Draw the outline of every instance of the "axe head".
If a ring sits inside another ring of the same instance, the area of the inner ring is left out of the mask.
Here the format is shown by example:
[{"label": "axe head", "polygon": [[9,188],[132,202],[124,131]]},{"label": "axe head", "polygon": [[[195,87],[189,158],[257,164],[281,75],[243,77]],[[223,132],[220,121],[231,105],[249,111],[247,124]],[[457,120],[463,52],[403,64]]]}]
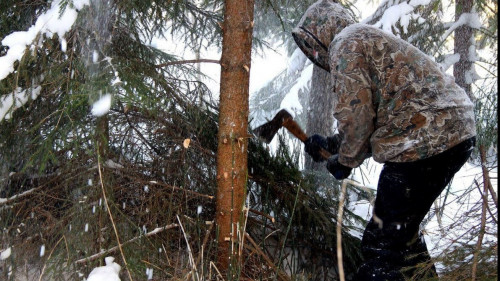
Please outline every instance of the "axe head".
[{"label": "axe head", "polygon": [[262,125],[254,129],[253,133],[265,142],[270,143],[278,131],[283,125],[287,120],[293,119],[293,117],[286,109],[281,109],[275,116],[273,119]]}]

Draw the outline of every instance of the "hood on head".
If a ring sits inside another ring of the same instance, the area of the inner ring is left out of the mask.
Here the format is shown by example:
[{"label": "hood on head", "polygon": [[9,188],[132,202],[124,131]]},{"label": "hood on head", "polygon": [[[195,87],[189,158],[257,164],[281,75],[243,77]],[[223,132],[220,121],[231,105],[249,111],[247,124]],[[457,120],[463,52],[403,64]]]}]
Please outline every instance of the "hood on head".
[{"label": "hood on head", "polygon": [[328,56],[328,50],[329,46],[336,34],[340,33],[345,27],[355,22],[349,11],[340,5],[330,0],[320,0],[309,7],[298,23],[297,27],[293,29],[292,36],[299,47],[310,60],[323,69],[330,71]]}]

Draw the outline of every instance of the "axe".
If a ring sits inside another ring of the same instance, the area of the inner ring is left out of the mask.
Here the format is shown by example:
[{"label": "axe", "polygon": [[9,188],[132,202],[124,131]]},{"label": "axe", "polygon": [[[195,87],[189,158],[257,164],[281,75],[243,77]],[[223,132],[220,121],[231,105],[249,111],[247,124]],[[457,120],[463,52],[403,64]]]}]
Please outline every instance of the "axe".
[{"label": "axe", "polygon": [[[254,134],[264,141],[266,143],[270,143],[280,128],[285,127],[287,130],[304,143],[308,137],[297,123],[293,118],[291,114],[285,109],[281,109],[274,117],[273,119],[262,125],[253,130]],[[324,159],[328,159],[331,155],[331,153],[321,147],[319,152]]]}]

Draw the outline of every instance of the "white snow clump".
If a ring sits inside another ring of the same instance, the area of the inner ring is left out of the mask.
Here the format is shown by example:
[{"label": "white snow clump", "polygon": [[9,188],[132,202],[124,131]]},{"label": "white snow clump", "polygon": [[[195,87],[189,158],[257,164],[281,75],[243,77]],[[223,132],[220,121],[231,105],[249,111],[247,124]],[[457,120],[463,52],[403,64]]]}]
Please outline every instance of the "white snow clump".
[{"label": "white snow clump", "polygon": [[0,260],[5,260],[10,257],[10,256],[12,252],[12,250],[10,246],[9,248],[8,248],[4,250],[0,253]]},{"label": "white snow clump", "polygon": [[114,257],[106,257],[105,260],[106,265],[104,266],[97,267],[92,270],[87,279],[87,281],[121,281],[119,277],[119,273],[121,269],[120,265],[114,262]]},{"label": "white snow clump", "polygon": [[97,101],[92,105],[92,109],[91,111],[94,116],[99,117],[104,115],[110,110],[112,97],[109,93],[103,96]]}]

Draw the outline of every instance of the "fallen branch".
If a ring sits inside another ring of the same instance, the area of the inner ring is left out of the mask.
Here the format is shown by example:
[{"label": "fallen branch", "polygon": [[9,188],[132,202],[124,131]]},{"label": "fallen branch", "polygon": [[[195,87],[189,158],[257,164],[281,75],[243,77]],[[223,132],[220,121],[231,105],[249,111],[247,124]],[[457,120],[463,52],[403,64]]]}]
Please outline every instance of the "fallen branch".
[{"label": "fallen branch", "polygon": [[[157,228],[143,235],[136,237],[133,238],[123,243],[122,246],[129,244],[145,237],[149,237],[153,235],[155,235],[166,230],[167,230],[178,227],[180,225],[176,224],[171,224],[166,226]],[[80,264],[95,260],[103,256],[112,252],[114,252],[120,248],[118,246],[114,246],[114,247],[88,257],[75,261],[76,264]]]},{"label": "fallen branch", "polygon": [[17,194],[8,198],[0,198],[0,205],[3,205],[15,200],[26,196],[31,194],[39,189],[40,187],[36,188],[33,188],[28,190],[22,193],[18,194]]}]

